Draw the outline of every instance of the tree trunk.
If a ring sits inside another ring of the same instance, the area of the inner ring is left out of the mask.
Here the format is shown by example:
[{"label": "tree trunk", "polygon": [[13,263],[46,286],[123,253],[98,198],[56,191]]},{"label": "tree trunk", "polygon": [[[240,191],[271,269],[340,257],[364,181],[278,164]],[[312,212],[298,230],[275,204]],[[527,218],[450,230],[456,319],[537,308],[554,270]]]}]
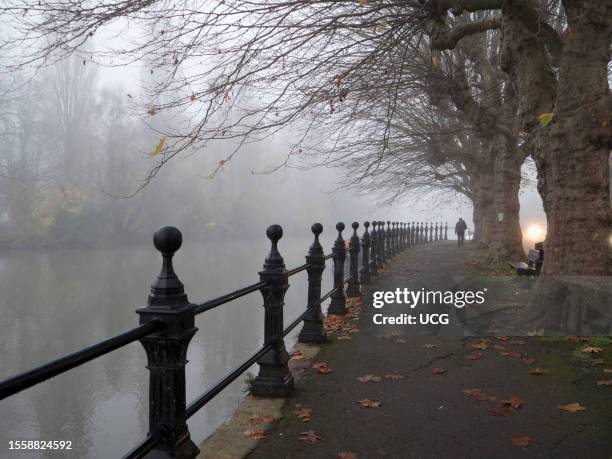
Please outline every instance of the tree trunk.
[{"label": "tree trunk", "polygon": [[612,9],[605,0],[589,2],[587,7],[584,1],[565,1],[570,31],[567,35],[559,74],[558,93],[552,124],[542,128],[542,141],[536,156],[539,174],[539,189],[543,199],[548,222],[548,231],[545,243],[545,260],[543,272],[548,275],[583,275],[612,276],[612,251],[610,241],[612,218],[610,199],[609,157],[612,137],[612,103],[607,76],[611,28],[609,20]]},{"label": "tree trunk", "polygon": [[526,258],[522,244],[522,234],[519,219],[519,191],[521,179],[521,168],[524,158],[519,153],[516,148],[504,139],[500,138],[498,144],[502,146],[495,157],[494,192],[494,204],[491,210],[494,216],[487,258],[489,262],[499,263],[511,260],[522,260]]}]

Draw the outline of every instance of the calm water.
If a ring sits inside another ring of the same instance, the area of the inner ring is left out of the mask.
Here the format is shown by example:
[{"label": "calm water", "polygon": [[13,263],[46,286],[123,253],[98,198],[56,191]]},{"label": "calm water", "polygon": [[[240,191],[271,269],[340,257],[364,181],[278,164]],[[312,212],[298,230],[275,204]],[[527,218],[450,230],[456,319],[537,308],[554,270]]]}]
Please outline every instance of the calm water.
[{"label": "calm water", "polygon": [[[0,380],[135,326],[138,321],[135,309],[145,304],[150,284],[160,267],[160,258],[152,245],[142,247],[86,250],[14,251],[0,254],[0,350],[2,357]],[[0,402],[0,457],[8,457],[8,440],[70,440],[74,446],[70,457],[99,458],[120,457],[146,436],[148,377],[145,354],[139,342],[128,346]],[[254,293],[196,317],[198,331],[189,347],[187,374],[187,399],[193,400],[246,358],[263,342],[263,313],[261,294]],[[186,289],[190,301],[199,303],[256,281],[269,246],[266,239],[255,242],[236,242],[184,245],[175,257],[175,268]],[[189,424],[193,439],[199,443],[228,417],[244,395],[244,378],[240,378],[211,403],[191,418]],[[286,325],[302,311],[306,303],[306,273],[300,273],[290,279],[291,286],[286,296],[285,319]],[[289,269],[302,264],[311,238],[293,239],[285,236],[279,247]],[[65,453],[28,453],[18,457],[67,457]],[[324,274],[324,292],[331,288],[331,265]],[[331,240],[322,240],[328,254]],[[289,348],[295,340],[295,332],[287,342]]]}]

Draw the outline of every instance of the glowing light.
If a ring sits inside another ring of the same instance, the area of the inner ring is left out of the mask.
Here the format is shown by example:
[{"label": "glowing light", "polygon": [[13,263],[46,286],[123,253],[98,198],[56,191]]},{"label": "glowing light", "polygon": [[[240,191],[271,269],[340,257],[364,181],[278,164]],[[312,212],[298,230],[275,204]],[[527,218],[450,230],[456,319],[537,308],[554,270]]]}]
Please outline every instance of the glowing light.
[{"label": "glowing light", "polygon": [[536,224],[532,224],[527,227],[525,234],[525,237],[531,241],[535,242],[539,242],[543,240],[546,236],[546,232],[545,228],[540,225]]}]

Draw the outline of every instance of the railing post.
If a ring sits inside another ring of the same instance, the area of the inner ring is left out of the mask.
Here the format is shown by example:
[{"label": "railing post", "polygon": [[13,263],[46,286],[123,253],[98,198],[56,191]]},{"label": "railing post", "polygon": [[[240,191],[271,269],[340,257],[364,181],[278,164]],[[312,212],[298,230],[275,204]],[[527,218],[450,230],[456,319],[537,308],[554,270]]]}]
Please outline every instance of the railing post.
[{"label": "railing post", "polygon": [[408,231],[407,226],[407,222],[403,222],[402,225],[402,250],[405,250],[407,247],[407,233]]},{"label": "railing post", "polygon": [[367,221],[363,223],[365,229],[362,238],[362,258],[361,279],[360,277],[361,284],[368,284],[370,281],[370,260],[371,238],[370,234],[368,230],[371,222]]},{"label": "railing post", "polygon": [[430,243],[434,242],[433,235],[433,230],[434,230],[433,226],[433,222],[431,223],[430,224],[430,228],[429,226],[430,231],[429,240]]},{"label": "railing post", "polygon": [[393,258],[393,250],[391,250],[391,244],[393,243],[393,239],[391,235],[391,222],[387,220],[387,229],[385,233],[385,238],[387,242],[387,258],[389,259]]},{"label": "railing post", "polygon": [[370,275],[374,276],[378,275],[378,264],[377,260],[378,256],[378,231],[375,227],[378,225],[378,221],[373,220],[372,223],[371,243],[370,241],[371,246],[370,257]]},{"label": "railing post", "polygon": [[326,335],[323,324],[323,315],[321,309],[321,305],[318,301],[321,297],[321,286],[322,274],[325,269],[325,258],[323,249],[319,241],[319,236],[323,230],[323,226],[319,223],[314,223],[311,228],[315,238],[306,257],[306,262],[310,265],[307,269],[308,277],[308,298],[307,307],[313,307],[304,319],[304,324],[298,339],[300,343],[314,343],[318,344],[326,342]]},{"label": "railing post", "polygon": [[360,297],[359,266],[359,262],[360,242],[359,237],[357,234],[357,230],[359,226],[358,222],[352,222],[353,234],[351,237],[349,245],[350,263],[350,277],[348,282],[348,286],[346,294],[347,297]]},{"label": "railing post", "polygon": [[444,236],[444,240],[448,240],[448,225],[449,224],[445,223],[445,229]]},{"label": "railing post", "polygon": [[438,223],[435,223],[434,234],[434,242],[437,242],[439,240],[438,235]]},{"label": "railing post", "polygon": [[250,394],[257,396],[274,396],[281,397],[288,396],[294,387],[294,379],[288,368],[289,355],[285,347],[283,336],[283,317],[284,297],[289,286],[288,277],[283,258],[277,249],[277,244],[284,234],[281,225],[272,225],[267,228],[266,233],[271,242],[271,249],[265,260],[263,270],[259,272],[260,280],[267,283],[260,290],[263,297],[265,314],[264,323],[264,344],[269,344],[273,347],[258,360],[259,372],[250,387]]},{"label": "railing post", "polygon": [[415,223],[413,222],[411,222],[409,228],[409,236],[410,246],[413,247],[416,245],[415,240]]},{"label": "railing post", "polygon": [[329,314],[340,315],[345,315],[347,311],[346,308],[346,299],[344,289],[344,265],[346,258],[346,249],[342,235],[342,231],[345,229],[345,225],[341,221],[335,226],[338,232],[338,236],[335,242],[332,250],[334,263],[334,288],[336,291],[331,295],[331,302],[328,311]]},{"label": "railing post", "polygon": [[380,234],[378,246],[379,260],[379,268],[382,268],[386,263],[386,235],[383,221],[379,221],[379,230],[378,230]]},{"label": "railing post", "polygon": [[197,329],[194,325],[194,304],[190,304],[183,285],[174,272],[172,264],[172,257],[182,244],[182,236],[179,230],[173,227],[163,227],[156,232],[153,239],[156,249],[161,252],[163,259],[161,271],[152,285],[147,305],[137,310],[142,324],[152,321],[164,322],[165,327],[160,331],[147,336],[140,340],[147,354],[150,379],[149,386],[149,435],[160,435],[164,437],[146,457],[165,458],[195,458],[199,453],[199,449],[191,439],[186,419],[186,392],[185,373],[187,348]]},{"label": "railing post", "polygon": [[398,222],[393,222],[392,225],[392,238],[393,242],[392,245],[392,249],[394,256],[398,254],[399,253],[398,246]]}]

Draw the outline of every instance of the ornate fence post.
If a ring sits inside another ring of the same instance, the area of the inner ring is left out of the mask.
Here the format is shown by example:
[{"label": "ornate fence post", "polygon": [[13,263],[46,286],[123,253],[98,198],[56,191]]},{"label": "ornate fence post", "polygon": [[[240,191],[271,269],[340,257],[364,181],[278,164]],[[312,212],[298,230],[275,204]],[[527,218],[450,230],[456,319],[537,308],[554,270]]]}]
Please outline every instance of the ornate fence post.
[{"label": "ornate fence post", "polygon": [[379,221],[379,230],[380,236],[378,245],[379,251],[379,268],[383,267],[386,263],[386,234],[383,221]]},{"label": "ornate fence post", "polygon": [[338,289],[331,295],[331,302],[328,311],[329,314],[340,315],[345,315],[347,311],[346,308],[346,299],[344,291],[344,265],[346,258],[346,249],[342,235],[342,231],[345,229],[345,225],[341,222],[336,225],[338,236],[335,242],[332,250],[334,263],[334,289]]},{"label": "ornate fence post", "polygon": [[370,275],[374,276],[378,275],[378,264],[377,260],[378,256],[378,231],[376,227],[379,223],[373,219],[372,224],[371,243],[370,260]]},{"label": "ornate fence post", "polygon": [[434,242],[433,235],[434,227],[433,223],[434,222],[430,223],[430,232],[429,241],[430,243]]},{"label": "ornate fence post", "polygon": [[399,222],[394,222],[393,225],[393,250],[395,255],[399,254]]},{"label": "ornate fence post", "polygon": [[359,226],[358,222],[352,222],[353,234],[351,237],[349,245],[350,263],[350,274],[346,296],[349,297],[360,297],[359,267],[359,262],[360,242],[359,237],[357,234],[357,230]]},{"label": "ornate fence post", "polygon": [[361,284],[368,284],[370,281],[370,259],[371,241],[371,237],[368,229],[370,225],[369,220],[363,223],[365,228],[362,238],[362,258],[361,279],[360,277]]},{"label": "ornate fence post", "polygon": [[187,348],[197,329],[194,325],[194,304],[190,304],[183,285],[174,272],[172,264],[172,257],[182,244],[182,236],[179,230],[173,227],[163,227],[156,232],[153,239],[156,249],[161,252],[163,259],[161,271],[152,285],[147,305],[137,310],[141,324],[153,321],[160,321],[166,324],[164,329],[140,339],[147,355],[150,378],[149,389],[149,435],[162,434],[164,439],[150,452],[149,457],[164,458],[195,458],[200,451],[191,439],[186,420],[186,396],[185,373]]},{"label": "ornate fence post", "polygon": [[445,223],[445,229],[444,236],[444,240],[448,240],[448,225],[449,224]]},{"label": "ornate fence post", "polygon": [[390,237],[390,242],[389,249],[391,257],[395,257],[396,253],[396,226],[395,228],[396,223],[395,222],[391,222],[390,226],[391,230]]},{"label": "ornate fence post", "polygon": [[304,319],[304,324],[298,338],[299,343],[314,343],[318,344],[326,342],[327,339],[323,324],[323,316],[320,302],[318,301],[321,297],[321,286],[322,274],[325,269],[325,258],[323,249],[319,241],[319,236],[323,230],[323,226],[319,223],[314,223],[311,228],[315,238],[306,257],[306,262],[310,265],[307,269],[308,277],[308,298],[307,306],[312,308]]},{"label": "ornate fence post", "polygon": [[414,221],[410,223],[409,230],[409,236],[410,244],[413,248],[416,245],[415,240],[415,225]]},{"label": "ornate fence post", "polygon": [[402,224],[403,228],[402,232],[403,240],[403,244],[402,242],[403,249],[406,249],[408,245],[408,226],[407,222],[405,222]]},{"label": "ornate fence post", "polygon": [[434,230],[434,242],[437,242],[439,240],[438,235],[438,223],[435,223]]},{"label": "ornate fence post", "polygon": [[284,234],[281,225],[272,225],[267,228],[266,233],[271,242],[271,249],[264,263],[263,270],[259,273],[261,281],[268,283],[260,289],[264,300],[265,317],[264,326],[264,344],[272,344],[272,349],[258,360],[259,372],[250,388],[250,394],[257,396],[288,396],[294,387],[294,379],[288,368],[289,355],[285,347],[283,336],[283,318],[284,296],[289,287],[287,271],[282,257],[277,248],[277,244]]}]

